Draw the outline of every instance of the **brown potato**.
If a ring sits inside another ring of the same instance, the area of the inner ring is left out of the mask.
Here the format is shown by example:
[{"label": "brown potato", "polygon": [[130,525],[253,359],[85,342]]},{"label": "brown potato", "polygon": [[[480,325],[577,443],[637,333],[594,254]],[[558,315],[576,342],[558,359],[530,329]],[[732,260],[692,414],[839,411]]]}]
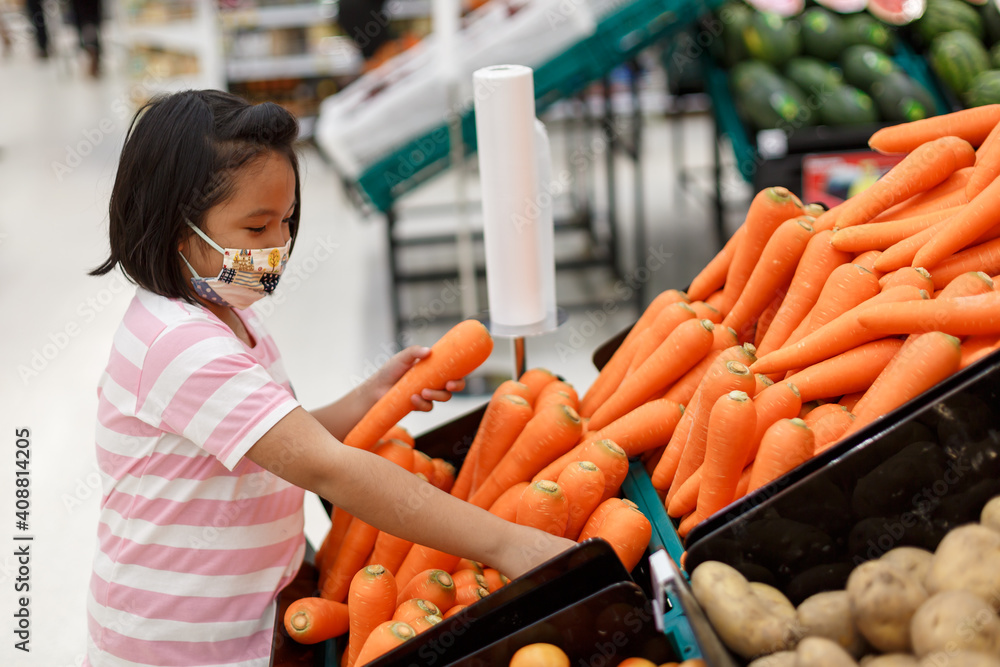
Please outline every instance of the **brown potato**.
[{"label": "brown potato", "polygon": [[812,595],[800,604],[797,611],[799,622],[804,636],[824,637],[835,641],[856,659],[865,654],[867,643],[854,622],[850,609],[850,601],[847,591],[829,591]]},{"label": "brown potato", "polygon": [[781,615],[795,614],[795,607],[781,591],[774,587],[760,582],[750,582],[750,587],[756,596],[767,606],[768,610]]},{"label": "brown potato", "polygon": [[824,637],[807,637],[799,642],[795,652],[795,667],[857,667],[857,663],[838,643]]},{"label": "brown potato", "polygon": [[910,620],[914,613],[927,597],[927,593],[921,584],[910,575],[890,563],[875,560],[863,563],[852,572],[848,579],[847,588],[852,616],[860,632],[874,648],[882,652],[908,652],[910,648]]},{"label": "brown potato", "polygon": [[916,656],[922,658],[936,652],[977,651],[995,653],[1000,650],[1000,619],[986,601],[968,591],[945,591],[931,596],[915,613],[911,621],[911,631],[913,650]]},{"label": "brown potato", "polygon": [[917,667],[1000,667],[1000,658],[993,655],[977,652],[963,651],[954,653],[942,652],[935,652],[920,660]]},{"label": "brown potato", "polygon": [[1000,533],[979,524],[966,524],[948,532],[937,547],[925,583],[928,593],[933,594],[949,590],[964,590],[974,593],[991,604],[995,610],[1000,609]]},{"label": "brown potato", "polygon": [[759,596],[744,576],[732,567],[718,561],[707,561],[697,566],[691,576],[691,587],[695,597],[722,641],[733,651],[745,659],[751,659],[793,647],[798,639],[799,631],[795,610],[789,602],[789,610],[783,610],[783,605],[776,603],[766,592]]},{"label": "brown potato", "polygon": [[933,556],[933,552],[917,547],[902,546],[894,548],[885,553],[880,559],[901,568],[921,583],[925,582]]},{"label": "brown potato", "polygon": [[782,650],[756,659],[749,663],[748,667],[794,667],[796,658],[796,651]]},{"label": "brown potato", "polygon": [[918,660],[914,655],[907,653],[888,653],[880,655],[869,655],[862,659],[860,663],[861,667],[918,667]]},{"label": "brown potato", "polygon": [[989,500],[981,512],[980,519],[980,523],[984,526],[1000,533],[1000,495]]}]

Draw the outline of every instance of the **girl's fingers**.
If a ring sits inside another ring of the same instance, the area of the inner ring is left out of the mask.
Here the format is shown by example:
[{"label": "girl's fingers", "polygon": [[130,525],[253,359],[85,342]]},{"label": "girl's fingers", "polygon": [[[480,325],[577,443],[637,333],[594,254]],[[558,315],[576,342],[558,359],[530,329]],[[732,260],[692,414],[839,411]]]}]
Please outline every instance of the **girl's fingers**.
[{"label": "girl's fingers", "polygon": [[428,401],[434,401],[443,402],[448,401],[451,397],[451,392],[446,390],[442,390],[424,389],[421,393],[421,398],[422,398]]}]

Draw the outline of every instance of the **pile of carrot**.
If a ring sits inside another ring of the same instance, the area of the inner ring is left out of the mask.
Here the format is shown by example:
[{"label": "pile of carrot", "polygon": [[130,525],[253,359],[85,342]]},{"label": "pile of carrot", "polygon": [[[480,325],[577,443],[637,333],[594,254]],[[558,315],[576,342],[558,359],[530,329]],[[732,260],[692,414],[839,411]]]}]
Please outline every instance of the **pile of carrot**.
[{"label": "pile of carrot", "polygon": [[[682,418],[649,422],[649,428],[660,427],[655,445],[640,452],[654,484],[682,536],[708,517],[752,491],[772,481],[1000,347],[1000,296],[992,277],[1000,271],[1000,105],[990,105],[878,130],[869,141],[875,151],[904,155],[899,163],[868,189],[826,212],[805,204],[783,187],[766,188],[753,198],[744,223],[683,292],[669,290],[658,295],[645,310],[580,401],[587,431],[600,431],[627,418],[638,418],[665,401],[684,406]],[[633,448],[632,434],[615,440],[626,449]]]},{"label": "pile of carrot", "polygon": [[[629,458],[658,443],[681,416],[679,405],[670,400],[651,404],[640,418],[613,422],[599,432],[585,431],[575,388],[546,369],[534,368],[498,386],[490,398],[460,470],[415,448],[415,439],[397,423],[409,408],[409,396],[425,387],[443,387],[448,380],[466,376],[490,354],[481,323],[469,320],[456,326],[432,347],[431,355],[405,374],[390,393],[396,397],[375,405],[345,440],[345,444],[364,447],[419,476],[435,486],[507,520],[579,541],[597,537],[605,539],[630,571],[646,550],[653,527],[635,504],[618,496],[628,470]],[[287,633],[302,644],[348,635],[343,663],[349,667],[366,663],[502,587],[508,580],[495,568],[403,540],[373,527],[335,508],[330,530],[316,554],[319,577],[319,596],[294,601],[283,618]],[[628,449],[616,444],[615,437],[630,442]],[[644,423],[655,426],[640,433]]]}]

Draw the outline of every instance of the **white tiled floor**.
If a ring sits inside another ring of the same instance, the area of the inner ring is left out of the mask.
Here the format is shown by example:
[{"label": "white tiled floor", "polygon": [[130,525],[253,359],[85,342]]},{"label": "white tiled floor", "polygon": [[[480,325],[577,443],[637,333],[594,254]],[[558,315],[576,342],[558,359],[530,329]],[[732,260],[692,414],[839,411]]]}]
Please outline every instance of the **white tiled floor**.
[{"label": "white tiled floor", "polygon": [[[4,322],[0,357],[4,373],[0,387],[0,479],[0,665],[67,667],[80,664],[85,644],[85,599],[95,535],[99,485],[92,443],[96,402],[95,386],[106,359],[112,335],[133,291],[118,275],[90,279],[85,272],[103,260],[106,249],[107,203],[128,118],[122,103],[127,99],[127,83],[113,68],[96,84],[58,63],[38,64],[23,47],[12,57],[0,59],[0,308]],[[281,348],[301,402],[310,408],[343,394],[391,348],[383,221],[364,218],[348,205],[331,171],[311,148],[303,150],[303,229],[289,269],[299,280],[284,280],[274,303],[265,305],[269,326]],[[661,121],[651,123],[645,144],[650,163],[646,176],[650,248],[663,246],[674,258],[651,278],[651,290],[683,285],[713,252],[705,216],[706,203],[696,197],[677,200],[669,132]],[[596,374],[589,360],[593,349],[636,318],[636,310],[624,304],[599,327],[583,312],[575,313],[558,332],[528,340],[528,365],[549,367],[584,391]],[[13,555],[15,428],[31,430],[31,653],[14,651],[11,630],[17,562]],[[417,433],[481,403],[483,397],[467,397],[441,405],[430,414],[415,414],[403,422]],[[685,128],[685,161],[696,164],[708,156],[708,128],[703,119]],[[317,499],[308,499],[307,533],[317,542],[327,528]],[[508,342],[500,341],[487,367],[501,374],[512,368]],[[450,188],[439,183],[417,198],[447,197]],[[605,273],[594,273],[588,284],[608,283]]]}]

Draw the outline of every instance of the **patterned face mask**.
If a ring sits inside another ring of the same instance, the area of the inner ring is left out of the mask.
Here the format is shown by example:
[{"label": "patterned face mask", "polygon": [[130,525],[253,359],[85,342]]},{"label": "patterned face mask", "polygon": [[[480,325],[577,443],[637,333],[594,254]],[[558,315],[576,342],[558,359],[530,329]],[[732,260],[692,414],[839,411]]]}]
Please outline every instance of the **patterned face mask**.
[{"label": "patterned face mask", "polygon": [[189,227],[224,257],[223,267],[217,278],[201,278],[181,252],[180,254],[192,275],[191,281],[196,293],[205,300],[215,304],[243,309],[267,295],[272,293],[287,262],[290,250],[291,239],[282,247],[255,249],[234,249],[221,247],[190,221],[186,221]]}]

